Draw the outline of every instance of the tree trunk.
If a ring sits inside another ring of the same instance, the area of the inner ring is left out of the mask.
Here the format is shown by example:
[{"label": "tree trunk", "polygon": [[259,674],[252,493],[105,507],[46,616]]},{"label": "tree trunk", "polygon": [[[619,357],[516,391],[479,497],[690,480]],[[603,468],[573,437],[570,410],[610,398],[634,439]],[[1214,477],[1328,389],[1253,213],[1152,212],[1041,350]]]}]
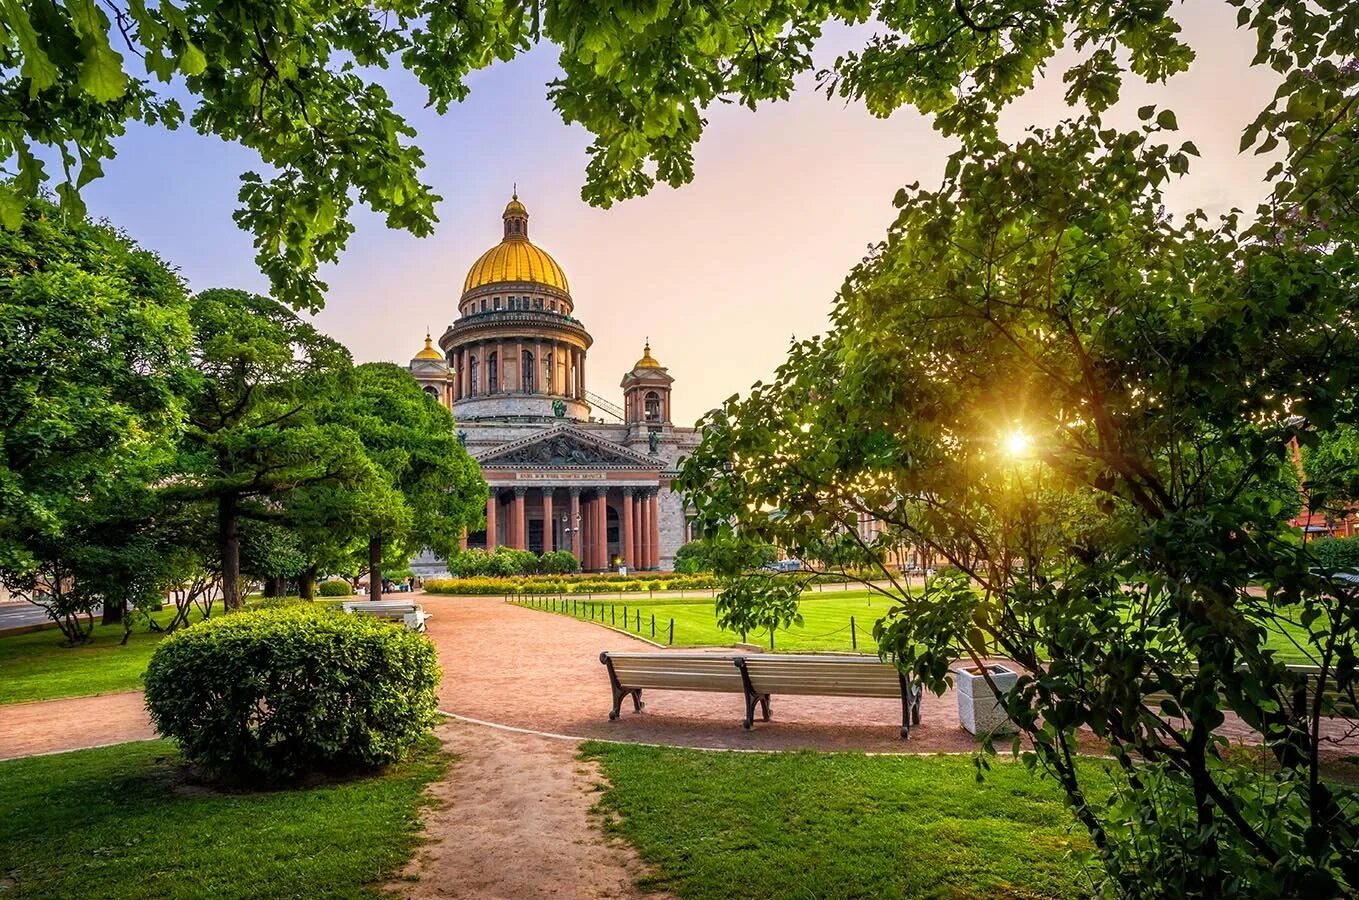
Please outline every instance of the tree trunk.
[{"label": "tree trunk", "polygon": [[375,535],[370,538],[369,549],[369,600],[374,601],[381,600],[382,576],[381,568],[382,558],[382,540],[380,535]]},{"label": "tree trunk", "polygon": [[106,600],[103,605],[102,624],[107,625],[119,624],[123,622],[126,612],[126,601],[110,602]]},{"label": "tree trunk", "polygon": [[314,600],[317,569],[314,565],[305,569],[299,577],[299,593],[302,599],[308,601]]},{"label": "tree trunk", "polygon": [[242,593],[240,589],[240,560],[239,519],[235,504],[236,498],[234,494],[227,494],[219,498],[218,518],[219,522],[219,541],[221,560],[223,603],[227,610],[239,609],[242,604]]}]

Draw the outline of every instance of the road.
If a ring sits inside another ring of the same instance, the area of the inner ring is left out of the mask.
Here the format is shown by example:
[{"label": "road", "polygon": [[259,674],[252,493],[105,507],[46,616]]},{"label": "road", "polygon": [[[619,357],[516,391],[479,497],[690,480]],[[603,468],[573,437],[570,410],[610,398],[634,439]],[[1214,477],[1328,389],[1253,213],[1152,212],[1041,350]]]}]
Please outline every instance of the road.
[{"label": "road", "polygon": [[[10,628],[39,624],[50,621],[44,609],[26,602],[2,602],[0,606],[0,632]],[[102,609],[96,609],[95,614],[100,616]]]}]

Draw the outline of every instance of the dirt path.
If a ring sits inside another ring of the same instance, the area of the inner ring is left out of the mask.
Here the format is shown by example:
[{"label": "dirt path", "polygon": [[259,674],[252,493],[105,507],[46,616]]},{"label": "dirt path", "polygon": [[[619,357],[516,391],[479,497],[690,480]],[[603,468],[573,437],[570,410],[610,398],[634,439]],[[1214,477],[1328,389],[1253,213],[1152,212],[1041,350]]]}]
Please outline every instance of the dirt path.
[{"label": "dirt path", "polygon": [[153,738],[155,733],[145,709],[141,692],[126,692],[96,696],[0,705],[0,760],[79,749]]},{"label": "dirt path", "polygon": [[594,765],[576,759],[576,743],[450,720],[437,731],[445,746],[460,756],[447,779],[430,787],[437,806],[426,813],[425,838],[430,842],[419,850],[401,879],[388,887],[396,895],[414,900],[430,898],[583,898],[631,898],[644,896],[633,885],[643,869],[630,847],[605,837],[592,811],[600,776]]}]

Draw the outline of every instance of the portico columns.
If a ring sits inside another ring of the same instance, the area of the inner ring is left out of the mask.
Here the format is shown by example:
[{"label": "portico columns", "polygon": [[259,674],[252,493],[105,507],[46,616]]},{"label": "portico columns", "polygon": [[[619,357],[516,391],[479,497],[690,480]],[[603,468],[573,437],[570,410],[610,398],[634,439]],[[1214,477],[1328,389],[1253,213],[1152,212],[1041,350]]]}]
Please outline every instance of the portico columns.
[{"label": "portico columns", "polygon": [[569,504],[567,528],[571,530],[564,536],[569,550],[579,559],[584,567],[584,561],[582,551],[583,544],[580,531],[582,523],[580,499],[580,487],[569,487]]},{"label": "portico columns", "polygon": [[650,549],[649,544],[650,535],[648,493],[644,490],[639,499],[639,526],[637,538],[638,548],[638,564],[641,569],[649,568]]},{"label": "portico columns", "polygon": [[660,562],[659,533],[659,490],[652,490],[649,495],[648,501],[649,511],[649,541],[650,545],[649,568],[654,569],[659,569]]},{"label": "portico columns", "polygon": [[607,488],[597,488],[594,503],[594,522],[595,552],[594,557],[596,569],[603,570],[608,569],[607,498]]},{"label": "portico columns", "polygon": [[542,488],[543,522],[543,553],[553,552],[553,528],[554,524],[553,505],[553,489],[549,487]]},{"label": "portico columns", "polygon": [[515,487],[511,521],[512,529],[512,535],[509,539],[510,546],[515,549],[525,549],[526,540],[525,509],[525,503],[526,487]]},{"label": "portico columns", "polygon": [[622,490],[622,505],[620,521],[621,529],[621,553],[624,565],[631,569],[635,567],[635,557],[633,544],[634,534],[632,518],[633,518],[633,489],[625,486]]},{"label": "portico columns", "polygon": [[497,525],[496,518],[498,502],[498,497],[496,489],[492,488],[487,500],[486,515],[486,549],[489,553],[495,549],[497,542]]}]

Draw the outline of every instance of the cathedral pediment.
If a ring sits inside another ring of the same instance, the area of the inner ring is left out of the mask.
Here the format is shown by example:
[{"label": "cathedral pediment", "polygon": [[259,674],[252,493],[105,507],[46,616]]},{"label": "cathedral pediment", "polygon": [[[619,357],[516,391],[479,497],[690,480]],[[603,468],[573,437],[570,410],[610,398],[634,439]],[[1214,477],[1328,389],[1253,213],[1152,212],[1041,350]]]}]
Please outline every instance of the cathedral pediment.
[{"label": "cathedral pediment", "polygon": [[639,453],[619,444],[604,440],[569,426],[559,426],[533,436],[483,451],[474,457],[482,467],[599,468],[603,467],[661,469],[664,465],[660,459]]}]

